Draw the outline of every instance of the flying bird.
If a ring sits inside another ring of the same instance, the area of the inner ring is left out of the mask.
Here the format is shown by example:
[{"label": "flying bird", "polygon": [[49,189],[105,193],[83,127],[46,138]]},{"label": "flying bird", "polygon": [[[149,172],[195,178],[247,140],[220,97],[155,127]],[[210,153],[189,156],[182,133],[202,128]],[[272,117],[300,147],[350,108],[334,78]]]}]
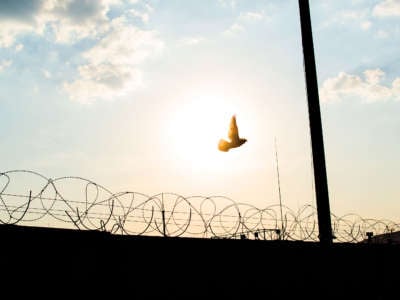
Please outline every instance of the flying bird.
[{"label": "flying bird", "polygon": [[226,152],[233,148],[239,147],[247,141],[247,139],[241,138],[239,137],[239,133],[236,121],[236,117],[234,114],[231,119],[230,126],[228,133],[228,137],[231,141],[229,142],[221,138],[218,145],[218,149],[221,151]]}]

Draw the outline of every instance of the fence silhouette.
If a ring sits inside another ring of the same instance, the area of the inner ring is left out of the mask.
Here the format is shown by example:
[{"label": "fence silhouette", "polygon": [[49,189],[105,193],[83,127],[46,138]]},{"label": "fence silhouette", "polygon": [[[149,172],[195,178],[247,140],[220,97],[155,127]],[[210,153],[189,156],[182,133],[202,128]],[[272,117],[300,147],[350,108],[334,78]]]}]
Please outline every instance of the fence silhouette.
[{"label": "fence silhouette", "polygon": [[[0,223],[22,225],[107,231],[113,234],[134,235],[158,235],[172,237],[189,237],[212,238],[284,240],[318,241],[317,208],[306,204],[296,211],[277,204],[268,206],[262,209],[246,203],[239,203],[227,197],[221,196],[184,196],[173,193],[162,193],[152,196],[130,191],[114,193],[93,181],[79,177],[63,177],[52,179],[35,172],[27,170],[14,170],[0,173]],[[373,232],[374,235],[400,231],[400,224],[389,220],[366,219],[354,214],[339,216],[332,214],[332,228],[336,242],[359,242],[365,240],[368,233]]]}]

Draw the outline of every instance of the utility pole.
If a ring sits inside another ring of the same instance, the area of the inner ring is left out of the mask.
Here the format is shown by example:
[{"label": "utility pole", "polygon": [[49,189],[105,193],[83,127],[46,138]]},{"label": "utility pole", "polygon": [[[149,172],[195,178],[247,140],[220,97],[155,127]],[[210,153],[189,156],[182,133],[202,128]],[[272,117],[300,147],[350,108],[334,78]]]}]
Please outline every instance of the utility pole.
[{"label": "utility pole", "polygon": [[309,0],[299,0],[299,5],[301,29],[304,60],[304,68],[308,101],[309,121],[312,149],[314,172],[314,176],[318,217],[319,235],[320,243],[327,245],[332,243],[332,235],[331,220],[328,190],[326,168],[323,139],[321,115],[319,101],[318,86],[315,61],[310,12]]}]

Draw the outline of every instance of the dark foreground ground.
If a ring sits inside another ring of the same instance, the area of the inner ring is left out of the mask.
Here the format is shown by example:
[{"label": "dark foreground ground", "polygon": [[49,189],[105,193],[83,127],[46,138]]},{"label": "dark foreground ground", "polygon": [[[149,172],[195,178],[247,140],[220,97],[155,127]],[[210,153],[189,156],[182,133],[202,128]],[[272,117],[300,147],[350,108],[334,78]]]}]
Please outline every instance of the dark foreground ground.
[{"label": "dark foreground ground", "polygon": [[40,299],[49,297],[59,299],[72,297],[92,299],[100,297],[108,299],[178,299],[314,299],[400,299],[400,245],[335,244],[330,247],[322,247],[317,243],[251,240],[230,240],[121,236],[100,232],[68,230],[0,225],[1,246],[0,250],[1,294],[11,292],[12,297],[3,298],[25,298]]}]

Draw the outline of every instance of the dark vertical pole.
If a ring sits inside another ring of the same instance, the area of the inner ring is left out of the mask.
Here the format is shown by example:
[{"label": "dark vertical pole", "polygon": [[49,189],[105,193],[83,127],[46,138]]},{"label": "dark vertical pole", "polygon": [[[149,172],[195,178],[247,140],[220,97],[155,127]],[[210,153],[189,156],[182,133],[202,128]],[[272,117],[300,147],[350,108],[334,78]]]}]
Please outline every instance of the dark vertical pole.
[{"label": "dark vertical pole", "polygon": [[328,244],[332,244],[332,233],[329,200],[325,160],[323,138],[321,116],[319,102],[318,86],[315,62],[310,13],[309,4],[309,0],[299,0],[300,20],[301,24],[302,40],[304,60],[304,64],[308,102],[309,118],[312,149],[316,195],[319,231],[319,238],[321,243]]},{"label": "dark vertical pole", "polygon": [[163,236],[166,237],[166,230],[165,215],[164,203],[163,198],[163,193],[161,194],[162,196],[162,209],[161,211],[162,215],[163,231]]},{"label": "dark vertical pole", "polygon": [[165,211],[164,209],[161,211],[162,215],[163,231],[163,236],[166,237],[166,231],[165,216]]}]

